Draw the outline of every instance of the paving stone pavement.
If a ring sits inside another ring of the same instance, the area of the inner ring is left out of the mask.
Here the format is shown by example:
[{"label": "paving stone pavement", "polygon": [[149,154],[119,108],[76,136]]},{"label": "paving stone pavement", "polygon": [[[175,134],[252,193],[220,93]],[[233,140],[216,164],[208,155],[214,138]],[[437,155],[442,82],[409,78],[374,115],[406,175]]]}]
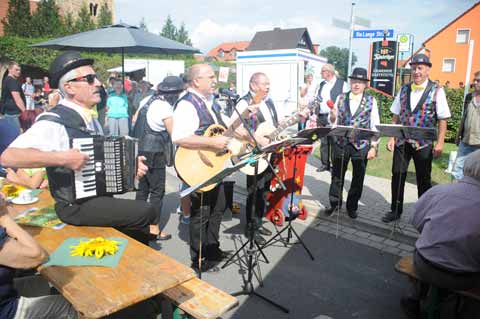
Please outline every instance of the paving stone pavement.
[{"label": "paving stone pavement", "polygon": [[[335,213],[329,217],[325,216],[321,210],[329,206],[328,195],[331,177],[329,172],[317,172],[316,169],[321,162],[314,156],[310,156],[305,167],[304,185],[302,193],[302,201],[308,211],[309,218],[295,221],[306,226],[343,238],[393,254],[401,256],[410,255],[414,248],[414,243],[419,234],[409,223],[414,204],[417,199],[417,186],[406,182],[405,190],[404,209],[401,220],[397,223],[386,224],[381,221],[381,217],[390,210],[391,185],[390,180],[366,175],[364,184],[363,195],[359,203],[358,218],[354,220],[350,219],[344,209],[339,215]],[[236,173],[227,179],[235,181],[234,201],[239,203],[243,206],[246,201],[246,179],[244,174]],[[351,177],[351,172],[347,172],[345,182],[343,199],[347,197],[347,191],[350,187]],[[176,179],[174,168],[168,168],[168,180]]]}]

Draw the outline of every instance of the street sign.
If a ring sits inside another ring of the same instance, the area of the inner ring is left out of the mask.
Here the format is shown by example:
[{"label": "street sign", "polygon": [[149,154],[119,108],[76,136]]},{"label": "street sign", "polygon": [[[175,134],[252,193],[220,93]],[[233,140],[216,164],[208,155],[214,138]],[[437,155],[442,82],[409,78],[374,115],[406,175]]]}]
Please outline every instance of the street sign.
[{"label": "street sign", "polygon": [[397,40],[399,47],[399,52],[410,52],[411,50],[410,45],[411,47],[411,35],[409,34],[400,34],[397,36]]},{"label": "street sign", "polygon": [[387,31],[386,38],[393,38],[394,30],[392,29],[384,30],[380,29],[376,29],[378,30],[354,30],[353,34],[353,38],[383,38],[384,36],[385,31]]},{"label": "street sign", "polygon": [[397,64],[397,41],[377,41],[372,43],[370,69],[370,86],[386,95],[390,96],[394,95]]},{"label": "street sign", "polygon": [[[340,28],[349,30],[351,26],[350,23],[350,22],[344,20],[333,18],[332,23],[334,26]],[[354,20],[354,24],[360,26],[364,27],[369,28],[371,27],[371,23],[370,20],[363,18],[359,17],[355,17]]]}]

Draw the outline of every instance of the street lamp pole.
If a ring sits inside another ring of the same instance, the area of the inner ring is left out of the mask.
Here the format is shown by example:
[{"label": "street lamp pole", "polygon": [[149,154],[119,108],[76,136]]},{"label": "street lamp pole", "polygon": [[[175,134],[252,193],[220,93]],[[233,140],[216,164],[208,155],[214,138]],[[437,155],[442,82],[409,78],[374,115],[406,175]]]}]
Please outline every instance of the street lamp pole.
[{"label": "street lamp pole", "polygon": [[354,29],[355,17],[355,2],[352,1],[351,18],[350,23],[350,27],[349,46],[349,57],[348,62],[347,77],[351,74],[352,60],[353,55],[352,48],[352,41]]}]

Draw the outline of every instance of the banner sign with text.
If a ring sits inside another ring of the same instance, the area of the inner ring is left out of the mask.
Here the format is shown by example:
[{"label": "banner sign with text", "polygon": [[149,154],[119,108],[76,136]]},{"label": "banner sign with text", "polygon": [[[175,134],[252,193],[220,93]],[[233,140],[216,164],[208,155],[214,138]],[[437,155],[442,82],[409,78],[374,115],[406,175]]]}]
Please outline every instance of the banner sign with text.
[{"label": "banner sign with text", "polygon": [[397,41],[377,41],[372,43],[371,51],[370,70],[370,86],[375,89],[386,95],[393,96],[395,92],[395,84],[397,64]]},{"label": "banner sign with text", "polygon": [[383,38],[384,36],[387,38],[392,38],[394,35],[394,31],[393,29],[381,30],[383,29],[379,29],[377,30],[354,30],[353,33],[353,38]]}]

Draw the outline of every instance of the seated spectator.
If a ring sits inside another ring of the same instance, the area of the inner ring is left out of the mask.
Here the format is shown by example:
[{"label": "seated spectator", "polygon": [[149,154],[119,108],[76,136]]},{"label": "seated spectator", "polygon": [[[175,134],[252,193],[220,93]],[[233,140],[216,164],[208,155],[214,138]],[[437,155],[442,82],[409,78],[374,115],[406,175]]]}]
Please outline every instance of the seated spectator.
[{"label": "seated spectator", "polygon": [[7,174],[6,178],[8,182],[18,185],[26,187],[30,189],[43,189],[48,187],[48,181],[45,168],[20,169],[15,171],[10,168],[6,168]]},{"label": "seated spectator", "polygon": [[[412,223],[421,234],[415,244],[414,261],[415,271],[422,280],[437,287],[450,290],[466,290],[480,287],[480,156],[480,149],[468,156],[465,161],[464,168],[464,178],[457,183],[438,185],[432,188],[422,195],[415,205]],[[419,311],[419,300],[422,292],[418,291],[414,296],[402,299],[402,307],[410,313]]]},{"label": "seated spectator", "polygon": [[[78,318],[78,314],[72,306],[62,295],[54,295],[29,298],[20,296],[14,282],[15,269],[29,269],[37,267],[48,259],[48,253],[25,231],[8,215],[4,195],[0,192],[0,302],[0,318],[5,319],[13,319],[19,318],[26,319],[49,318]],[[37,279],[36,277],[21,278],[23,282],[24,280],[30,296],[32,293],[32,287]],[[43,285],[48,288],[48,285]]]}]

